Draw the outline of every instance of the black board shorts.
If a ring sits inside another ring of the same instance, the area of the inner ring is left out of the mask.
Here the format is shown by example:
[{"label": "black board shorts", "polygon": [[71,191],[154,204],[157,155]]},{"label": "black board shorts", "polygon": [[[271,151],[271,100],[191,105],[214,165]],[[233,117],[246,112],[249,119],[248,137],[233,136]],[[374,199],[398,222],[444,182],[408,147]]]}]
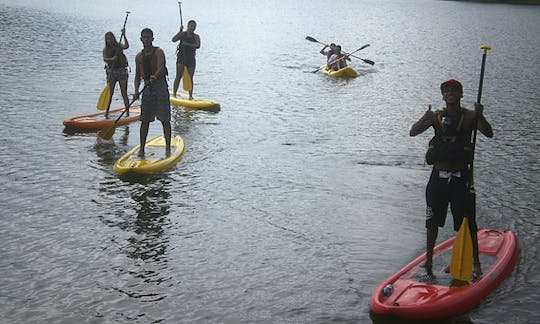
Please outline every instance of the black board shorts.
[{"label": "black board shorts", "polygon": [[157,119],[163,122],[170,121],[171,119],[171,110],[170,106],[168,85],[166,80],[163,77],[161,80],[157,80],[153,82],[146,82],[144,90],[142,93],[140,122],[151,122]]},{"label": "black board shorts", "polygon": [[443,227],[445,223],[449,204],[453,216],[454,226],[454,230],[458,231],[462,222],[466,210],[467,192],[467,185],[469,178],[469,171],[465,170],[450,172],[440,171],[433,168],[429,181],[426,188],[426,201],[427,205],[426,216],[426,228],[431,228],[436,226]]}]

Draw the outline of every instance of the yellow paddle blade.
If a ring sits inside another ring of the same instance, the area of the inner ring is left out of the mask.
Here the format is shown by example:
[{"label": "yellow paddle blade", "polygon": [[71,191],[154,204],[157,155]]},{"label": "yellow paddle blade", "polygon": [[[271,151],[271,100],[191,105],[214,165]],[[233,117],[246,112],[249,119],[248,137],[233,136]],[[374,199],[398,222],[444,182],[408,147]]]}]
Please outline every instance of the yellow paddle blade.
[{"label": "yellow paddle blade", "polygon": [[113,123],[113,124],[106,126],[99,131],[97,135],[101,138],[105,140],[110,140],[114,134],[115,132],[116,127],[116,123]]},{"label": "yellow paddle blade", "polygon": [[183,76],[182,75],[183,83],[183,89],[187,91],[191,91],[193,89],[193,85],[191,77],[187,68],[188,67],[184,67]]},{"label": "yellow paddle blade", "polygon": [[452,256],[450,266],[450,273],[454,279],[462,281],[468,281],[472,275],[473,253],[472,240],[468,222],[468,220],[465,216],[462,223],[455,240],[452,251]]},{"label": "yellow paddle blade", "polygon": [[108,106],[111,99],[111,91],[109,83],[107,83],[105,87],[102,91],[99,97],[97,104],[97,109],[100,110],[106,110]]}]

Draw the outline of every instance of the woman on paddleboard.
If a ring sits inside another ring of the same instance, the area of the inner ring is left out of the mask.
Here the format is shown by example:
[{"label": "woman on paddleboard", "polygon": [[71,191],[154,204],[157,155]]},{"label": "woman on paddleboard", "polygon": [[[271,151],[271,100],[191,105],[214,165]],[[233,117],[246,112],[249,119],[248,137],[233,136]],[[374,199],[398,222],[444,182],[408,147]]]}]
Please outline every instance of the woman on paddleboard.
[{"label": "woman on paddleboard", "polygon": [[[115,87],[117,82],[119,83],[121,92],[125,107],[128,107],[129,101],[127,92],[128,72],[128,62],[123,50],[130,48],[125,33],[124,27],[121,31],[121,40],[123,36],[123,42],[119,43],[112,32],[107,32],[105,35],[105,46],[102,51],[103,59],[106,64],[105,68],[107,76],[107,81],[110,87],[110,96],[113,96]],[[109,100],[106,111],[105,117],[108,118],[111,100]],[[129,117],[129,109],[125,114]]]},{"label": "woman on paddleboard", "polygon": [[[180,41],[177,50],[176,75],[173,85],[173,96],[176,97],[176,96],[180,81],[183,75],[184,68],[187,68],[192,84],[196,65],[196,60],[195,58],[196,50],[200,48],[201,41],[199,35],[194,32],[197,25],[193,19],[188,22],[188,27],[186,31],[183,31],[183,26],[180,27],[180,31],[172,37],[172,42]],[[192,87],[189,91],[189,99],[193,101],[193,90]]]},{"label": "woman on paddleboard", "polygon": [[[427,205],[426,218],[427,239],[425,268],[428,278],[435,278],[432,271],[433,257],[433,251],[438,233],[438,228],[444,226],[449,203],[454,221],[454,230],[458,231],[467,210],[467,186],[471,180],[469,166],[472,161],[472,144],[471,139],[475,119],[477,123],[477,129],[488,138],[493,137],[493,130],[483,113],[483,105],[476,103],[474,111],[463,108],[460,102],[463,95],[463,88],[459,81],[452,79],[442,83],[440,87],[443,99],[447,106],[441,110],[432,111],[430,104],[425,114],[411,127],[410,136],[417,136],[433,126],[435,135],[430,142],[429,148],[426,154],[426,162],[434,166],[426,189],[426,201]],[[468,216],[473,248],[473,277],[481,276],[482,271],[478,253],[477,226],[474,212]]]}]

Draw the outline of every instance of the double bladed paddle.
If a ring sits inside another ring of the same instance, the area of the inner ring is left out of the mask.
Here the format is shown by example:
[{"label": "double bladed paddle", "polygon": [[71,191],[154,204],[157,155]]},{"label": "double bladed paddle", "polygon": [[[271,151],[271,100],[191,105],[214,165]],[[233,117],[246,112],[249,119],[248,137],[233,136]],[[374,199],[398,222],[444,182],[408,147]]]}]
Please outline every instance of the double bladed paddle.
[{"label": "double bladed paddle", "polygon": [[[450,267],[450,273],[454,279],[462,281],[468,281],[472,274],[473,252],[473,245],[469,220],[469,216],[474,222],[476,217],[476,201],[474,185],[474,156],[477,133],[477,114],[476,111],[473,126],[472,157],[470,164],[470,178],[467,185],[466,200],[466,213],[463,220],[453,245]],[[482,91],[487,51],[492,48],[484,44],[481,48],[483,52],[478,93],[477,99],[477,103],[481,102]]]},{"label": "double bladed paddle", "polygon": [[[347,56],[351,56],[361,60],[368,64],[373,65],[376,63],[370,60],[361,58],[352,54],[369,46],[371,45],[369,44],[367,44],[363,46],[355,51],[351,52],[353,53],[342,52]],[[328,46],[328,44],[323,43],[314,38],[310,36],[306,36],[306,40],[313,42],[315,42],[323,45]],[[338,61],[333,61],[335,62],[330,62],[331,65],[336,62]],[[313,72],[316,72],[320,70],[320,69],[317,70]]]},{"label": "double bladed paddle", "polygon": [[[344,54],[346,55],[328,63],[329,66],[341,60],[345,59],[346,56],[350,56],[354,53],[359,51],[371,45],[367,44],[361,47],[349,54],[350,53]],[[313,71],[312,72],[312,73],[316,73],[317,72],[326,66],[328,65],[325,65],[323,65],[323,66]]]}]

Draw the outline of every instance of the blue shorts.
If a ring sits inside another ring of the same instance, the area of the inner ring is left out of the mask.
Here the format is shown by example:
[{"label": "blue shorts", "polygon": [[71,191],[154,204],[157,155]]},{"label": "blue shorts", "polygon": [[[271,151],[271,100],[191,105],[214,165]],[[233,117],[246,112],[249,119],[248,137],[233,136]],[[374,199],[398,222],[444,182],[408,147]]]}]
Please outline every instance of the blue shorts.
[{"label": "blue shorts", "polygon": [[142,93],[140,122],[151,122],[157,119],[163,122],[171,121],[171,110],[170,106],[168,85],[164,77],[163,79],[152,82],[146,82],[145,88]]}]

